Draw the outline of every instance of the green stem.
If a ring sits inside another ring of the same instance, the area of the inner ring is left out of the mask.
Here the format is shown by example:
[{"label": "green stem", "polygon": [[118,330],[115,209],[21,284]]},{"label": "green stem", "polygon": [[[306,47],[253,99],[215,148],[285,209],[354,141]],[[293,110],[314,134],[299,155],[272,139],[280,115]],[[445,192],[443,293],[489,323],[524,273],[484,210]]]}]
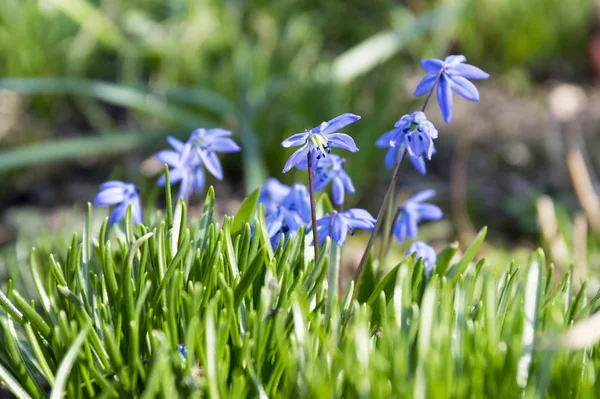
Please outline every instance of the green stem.
[{"label": "green stem", "polygon": [[[366,247],[360,262],[354,279],[355,283],[354,291],[350,303],[354,302],[359,291],[359,288],[368,258],[376,236],[382,224],[383,214],[386,210],[386,206],[391,196],[397,181],[400,167],[405,156],[406,150],[403,150],[397,163],[393,173],[392,179],[378,213],[375,226],[373,232],[372,232]],[[345,328],[350,319],[351,311],[347,311],[343,326]]]},{"label": "green stem", "polygon": [[392,225],[394,218],[392,218],[393,214],[393,210],[395,203],[394,199],[395,195],[395,186],[393,186],[389,201],[388,201],[386,214],[385,217],[385,221],[383,229],[383,233],[382,242],[380,246],[379,261],[379,267],[383,267],[385,263],[387,252],[389,248],[390,238],[391,234],[390,233]]}]

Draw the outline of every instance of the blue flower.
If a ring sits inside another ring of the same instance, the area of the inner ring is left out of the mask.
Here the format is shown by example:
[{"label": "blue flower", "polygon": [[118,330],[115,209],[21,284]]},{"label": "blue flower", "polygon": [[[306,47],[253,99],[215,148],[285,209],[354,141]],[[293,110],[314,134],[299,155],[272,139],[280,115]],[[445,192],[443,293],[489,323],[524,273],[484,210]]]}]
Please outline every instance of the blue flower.
[{"label": "blue flower", "polygon": [[[170,183],[173,184],[180,182],[178,197],[187,198],[195,192],[201,192],[205,183],[205,176],[199,156],[193,151],[193,147],[191,143],[184,143],[173,137],[168,137],[167,140],[176,151],[164,150],[157,153],[156,158],[170,167],[169,174]],[[166,178],[164,174],[159,178],[157,185],[164,186],[166,182]]]},{"label": "blue flower", "polygon": [[390,145],[395,146],[403,142],[409,155],[415,159],[424,154],[430,160],[435,151],[433,140],[438,137],[438,132],[432,123],[427,120],[426,115],[422,112],[418,111],[408,115],[404,115],[401,119],[396,122],[395,127],[403,132],[403,137],[397,137],[389,143]]},{"label": "blue flower", "polygon": [[[373,231],[376,220],[369,212],[363,209],[355,208],[340,212],[335,211],[330,215],[321,218],[317,221],[318,237],[319,244],[322,244],[328,236],[331,236],[333,241],[339,246],[343,245],[346,239],[348,231],[352,235],[357,228],[369,231]],[[312,230],[312,226],[307,230],[307,234]]]},{"label": "blue flower", "polygon": [[186,359],[187,357],[187,347],[183,344],[179,344],[178,347],[178,351],[182,358]]},{"label": "blue flower", "polygon": [[274,211],[282,202],[284,198],[288,195],[290,191],[290,187],[281,183],[275,178],[269,178],[265,184],[261,189],[259,199],[259,203],[263,204],[266,216]]},{"label": "blue flower", "polygon": [[415,252],[417,261],[421,257],[423,260],[423,264],[427,271],[429,276],[436,263],[437,256],[435,251],[432,247],[425,243],[420,241],[416,241],[411,245],[406,254],[406,256],[410,256]]},{"label": "blue flower", "polygon": [[423,112],[415,112],[411,114],[402,116],[395,124],[395,129],[388,131],[378,138],[375,145],[380,148],[389,148],[385,158],[385,164],[387,168],[392,168],[400,159],[402,153],[406,150],[412,163],[419,173],[426,174],[426,169],[423,154],[430,160],[435,151],[433,141],[439,134],[431,122],[429,122]]},{"label": "blue flower", "polygon": [[[274,248],[278,245],[281,235],[294,236],[301,227],[309,222],[311,217],[309,193],[307,187],[301,184],[295,184],[290,188],[280,183],[273,179],[279,186],[274,190],[270,190],[273,195],[271,198],[264,197],[262,203],[267,204],[270,209],[266,217],[266,222],[271,244]],[[274,181],[268,182],[265,186],[269,185],[275,187]],[[280,195],[287,189],[288,193],[284,196]],[[265,212],[268,206],[265,205]],[[268,187],[265,191],[269,192]]]},{"label": "blue flower", "polygon": [[306,158],[308,154],[312,151],[317,160],[324,158],[329,154],[332,146],[337,147],[353,152],[357,152],[358,150],[353,139],[349,136],[343,133],[334,133],[343,127],[359,120],[360,116],[348,113],[336,117],[327,122],[323,122],[318,126],[306,132],[295,134],[282,142],[282,147],[287,148],[294,146],[301,146],[301,148],[295,151],[288,160],[283,170],[283,174],[287,172],[293,167]]},{"label": "blue flower", "polygon": [[442,210],[435,205],[422,202],[435,196],[435,190],[425,190],[416,194],[404,203],[400,208],[400,213],[394,225],[394,235],[399,242],[404,241],[406,237],[410,237],[414,239],[417,237],[417,227],[419,222],[423,220],[438,220],[442,218],[443,214]]},{"label": "blue flower", "polygon": [[344,203],[346,189],[350,193],[354,193],[355,189],[349,176],[344,168],[345,160],[336,155],[332,155],[320,161],[314,171],[314,187],[315,191],[320,191],[326,187],[330,181],[332,181],[333,202],[338,206]]},{"label": "blue flower", "polygon": [[228,137],[232,135],[232,132],[220,128],[208,129],[201,128],[193,131],[188,141],[193,144],[202,163],[211,174],[219,180],[223,180],[223,172],[221,164],[217,156],[216,152],[230,153],[235,152],[239,152],[240,148],[233,140]]},{"label": "blue flower", "polygon": [[100,185],[100,191],[96,196],[93,203],[99,206],[108,206],[117,205],[110,215],[109,222],[111,225],[116,223],[124,218],[130,204],[132,207],[132,218],[135,225],[142,224],[142,208],[139,196],[139,188],[133,184],[116,181],[109,181]]},{"label": "blue flower", "polygon": [[445,58],[444,61],[437,59],[425,59],[421,60],[421,65],[427,74],[420,82],[414,92],[414,96],[420,96],[431,91],[437,82],[437,88],[436,93],[437,99],[443,118],[446,123],[450,122],[452,114],[452,91],[464,98],[470,101],[475,102],[479,101],[479,93],[477,89],[468,79],[488,79],[490,75],[473,65],[465,64],[466,58],[462,55],[453,55]]}]

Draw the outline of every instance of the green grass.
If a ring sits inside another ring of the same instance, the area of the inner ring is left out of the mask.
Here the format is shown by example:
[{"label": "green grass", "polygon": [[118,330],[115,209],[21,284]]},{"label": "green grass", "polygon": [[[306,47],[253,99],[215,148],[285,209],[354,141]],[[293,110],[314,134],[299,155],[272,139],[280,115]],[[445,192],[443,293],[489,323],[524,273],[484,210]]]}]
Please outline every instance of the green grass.
[{"label": "green grass", "polygon": [[[349,303],[351,292],[340,297],[327,294],[327,278],[330,265],[329,242],[322,246],[319,262],[315,265],[302,234],[273,250],[270,246],[261,209],[256,212],[257,192],[250,195],[235,217],[225,217],[221,224],[214,223],[214,191],[210,188],[199,220],[188,220],[182,201],[154,225],[133,227],[130,214],[121,229],[111,229],[105,220],[99,231],[92,231],[90,206],[82,235],[74,235],[69,247],[52,254],[43,249],[33,249],[27,266],[35,291],[34,298],[24,298],[10,283],[0,296],[0,379],[18,398],[149,397],[381,397],[597,397],[596,379],[600,361],[596,346],[576,351],[558,350],[554,339],[573,323],[595,313],[600,306],[597,296],[588,302],[586,288],[575,293],[570,272],[556,285],[554,269],[538,249],[526,264],[493,265],[476,255],[485,235],[484,229],[461,259],[453,246],[442,251],[431,277],[411,256],[384,273],[370,263],[356,303]],[[187,345],[187,359],[178,354],[179,343]],[[353,315],[345,328],[343,321],[351,311]]]}]

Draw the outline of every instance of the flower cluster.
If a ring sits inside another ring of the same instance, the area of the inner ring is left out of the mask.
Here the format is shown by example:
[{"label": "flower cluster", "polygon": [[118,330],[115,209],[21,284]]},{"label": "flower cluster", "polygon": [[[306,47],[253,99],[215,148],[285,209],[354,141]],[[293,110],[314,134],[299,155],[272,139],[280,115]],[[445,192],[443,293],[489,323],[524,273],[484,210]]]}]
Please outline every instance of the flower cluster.
[{"label": "flower cluster", "polygon": [[266,214],[266,220],[268,232],[273,249],[277,246],[282,236],[286,239],[290,236],[295,236],[299,229],[310,221],[310,206],[308,188],[302,184],[295,184],[290,187],[281,183],[276,179],[272,178],[262,187],[259,203],[262,203]]},{"label": "flower cluster", "polygon": [[[285,148],[300,146],[285,163],[283,174],[294,168],[309,170],[309,186],[298,183],[288,187],[271,177],[262,188],[259,201],[264,206],[268,233],[273,247],[313,221],[307,232],[313,232],[316,257],[318,252],[316,246],[328,237],[339,246],[343,245],[349,232],[352,236],[354,229],[375,230],[378,222],[367,210],[355,208],[343,210],[346,194],[356,191],[351,179],[345,168],[347,160],[331,153],[333,147],[353,152],[359,151],[352,137],[339,130],[360,120],[360,116],[350,113],[345,113],[304,132],[295,134],[280,143]],[[394,125],[393,129],[385,133],[376,140],[375,145],[380,148],[386,148],[385,165],[388,169],[395,166],[395,177],[402,160],[407,155],[419,173],[426,174],[425,160],[431,160],[436,151],[434,142],[438,137],[438,131],[424,113],[434,90],[443,119],[447,124],[452,118],[453,92],[470,101],[479,102],[479,91],[468,79],[487,79],[490,75],[475,66],[467,64],[463,55],[450,55],[443,60],[433,59],[420,60],[426,74],[415,89],[414,96],[428,95],[422,109],[402,116]],[[240,151],[240,147],[230,138],[231,132],[220,128],[208,129],[201,128],[193,131],[185,143],[173,137],[166,138],[172,149],[160,151],[154,156],[169,167],[169,184],[179,184],[178,196],[187,200],[193,193],[203,191],[206,179],[205,170],[221,181],[224,176],[218,153],[231,153]],[[418,226],[422,221],[442,219],[443,213],[439,207],[425,202],[436,194],[434,190],[425,190],[418,193],[401,205],[393,225],[393,234],[400,243],[407,238],[416,239]],[[132,184],[119,181],[109,181],[100,186],[100,191],[94,199],[94,205],[115,206],[108,221],[113,224],[123,219],[130,208],[134,224],[142,223],[142,210],[138,187]],[[317,220],[314,192],[325,189],[331,181],[333,201],[338,210]],[[415,241],[410,247],[406,255],[416,254],[430,273],[436,262],[436,252],[424,242]],[[161,187],[167,183],[166,175],[162,175],[156,183]],[[396,180],[392,180],[386,199],[390,197]],[[367,254],[373,244],[371,238],[364,253]]]},{"label": "flower cluster", "polygon": [[[468,79],[487,79],[490,75],[476,67],[465,63],[467,59],[461,55],[450,55],[443,60],[433,59],[421,59],[421,65],[427,74],[420,82],[414,92],[415,97],[428,94],[422,109],[416,112],[402,116],[395,124],[393,129],[383,134],[375,143],[377,147],[388,149],[385,159],[386,168],[390,168],[400,163],[406,153],[417,170],[421,175],[426,173],[425,158],[430,161],[435,153],[434,141],[438,136],[438,131],[426,117],[425,110],[430,97],[435,89],[438,104],[446,124],[451,120],[453,103],[452,92],[470,101],[479,102],[479,91]],[[398,241],[402,242],[408,237],[416,240],[418,224],[422,221],[442,219],[443,214],[440,208],[435,205],[423,203],[435,195],[434,190],[426,190],[416,194],[401,206],[393,227],[393,233]],[[425,242],[413,242],[406,255],[416,253],[417,258],[423,258],[423,262],[430,273],[436,262],[435,251]]]},{"label": "flower cluster", "polygon": [[[200,128],[193,131],[185,143],[173,137],[168,136],[167,141],[173,150],[162,150],[155,155],[158,160],[169,166],[169,180],[171,184],[180,184],[178,193],[178,197],[186,199],[195,192],[201,192],[205,183],[204,167],[217,179],[223,180],[223,169],[216,153],[230,153],[240,151],[240,147],[229,137],[232,133],[226,130],[217,128],[213,129]],[[95,205],[107,206],[118,205],[111,214],[109,221],[111,225],[117,223],[125,217],[128,206],[132,204],[132,215],[135,225],[142,223],[142,210],[139,195],[139,188],[132,184],[115,181],[110,181],[100,186],[100,192],[93,201]],[[163,186],[167,183],[164,173],[157,181],[158,186]]]},{"label": "flower cluster", "polygon": [[[240,147],[229,137],[232,133],[226,130],[217,128],[213,129],[206,129],[202,128],[193,131],[185,144],[172,136],[167,139],[173,150],[164,150],[157,153],[156,158],[170,167],[169,174],[170,184],[180,183],[178,196],[186,199],[195,192],[201,192],[204,186],[205,180],[204,167],[218,180],[223,180],[223,170],[216,152],[230,153],[240,151]],[[165,186],[165,175],[159,178],[157,185]]]}]

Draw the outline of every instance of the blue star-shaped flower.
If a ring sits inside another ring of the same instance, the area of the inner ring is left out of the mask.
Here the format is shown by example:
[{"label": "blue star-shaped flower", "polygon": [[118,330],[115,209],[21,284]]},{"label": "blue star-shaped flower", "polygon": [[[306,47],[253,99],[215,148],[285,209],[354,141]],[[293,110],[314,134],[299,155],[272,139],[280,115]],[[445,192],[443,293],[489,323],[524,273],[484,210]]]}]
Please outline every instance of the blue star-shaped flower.
[{"label": "blue star-shaped flower", "polygon": [[268,215],[275,211],[277,207],[282,203],[284,198],[288,195],[290,191],[290,187],[280,182],[275,178],[269,178],[265,184],[261,189],[259,199],[259,203],[262,203],[264,208],[265,214]]},{"label": "blue star-shaped flower", "polygon": [[[376,220],[369,212],[363,209],[355,208],[340,212],[335,211],[330,215],[320,218],[317,222],[318,241],[321,245],[329,235],[338,247],[343,245],[346,239],[348,231],[352,235],[357,228],[369,231],[373,231]],[[307,230],[307,234],[312,230],[312,226]]]},{"label": "blue star-shaped flower", "polygon": [[232,132],[220,128],[208,129],[201,128],[193,131],[189,140],[194,146],[203,164],[210,173],[219,180],[223,180],[223,172],[221,164],[216,153],[221,152],[226,153],[239,152],[240,148],[233,140],[228,137],[232,135]]},{"label": "blue star-shaped flower", "polygon": [[327,186],[330,181],[332,183],[333,202],[338,206],[344,203],[346,189],[350,193],[354,193],[355,189],[351,180],[344,168],[345,160],[336,155],[333,154],[320,161],[314,171],[315,181],[314,186],[315,191],[321,191]]},{"label": "blue star-shaped flower", "polygon": [[330,153],[332,147],[338,147],[353,152],[357,152],[358,150],[353,139],[349,136],[343,133],[334,133],[343,127],[359,120],[360,116],[348,113],[337,116],[327,122],[323,122],[318,126],[312,129],[302,133],[295,134],[283,141],[281,145],[285,148],[296,146],[301,146],[301,148],[295,151],[288,160],[283,170],[284,174],[306,158],[310,151],[317,160],[324,158]]},{"label": "blue star-shaped flower", "polygon": [[417,227],[419,222],[423,220],[440,220],[443,216],[443,211],[437,206],[432,204],[422,203],[436,195],[434,190],[425,190],[416,194],[404,203],[400,208],[400,213],[394,224],[394,235],[399,242],[404,241],[406,237],[410,237],[414,239],[417,237]]},{"label": "blue star-shaped flower", "polygon": [[437,88],[436,93],[437,99],[443,118],[446,123],[450,122],[452,114],[452,91],[464,98],[470,101],[475,102],[479,101],[479,93],[476,86],[467,79],[488,79],[490,75],[473,65],[465,64],[466,58],[462,55],[452,55],[445,58],[444,61],[437,59],[425,59],[421,60],[421,65],[427,74],[420,82],[414,92],[414,96],[420,96],[431,91],[437,82]]},{"label": "blue star-shaped flower", "polygon": [[108,206],[117,205],[112,212],[109,219],[109,224],[115,224],[124,218],[130,204],[132,207],[132,218],[135,225],[142,224],[142,208],[139,196],[139,188],[133,184],[117,181],[110,181],[103,183],[100,187],[100,191],[93,200],[94,205],[103,206]]},{"label": "blue star-shaped flower", "polygon": [[[169,178],[171,185],[180,182],[178,197],[187,198],[195,192],[201,192],[205,183],[205,176],[200,159],[197,154],[193,150],[193,145],[190,143],[184,143],[170,136],[167,140],[176,151],[164,150],[157,153],[156,158],[170,167],[169,174]],[[166,178],[164,174],[159,178],[157,185],[164,186],[166,182]]]},{"label": "blue star-shaped flower", "polygon": [[311,216],[309,195],[307,187],[302,184],[296,184],[291,187],[286,186],[280,183],[275,179],[270,179],[261,191],[266,195],[261,195],[259,202],[263,203],[265,208],[267,229],[273,249],[278,245],[281,235],[291,236],[293,237],[301,227],[309,222]]}]

